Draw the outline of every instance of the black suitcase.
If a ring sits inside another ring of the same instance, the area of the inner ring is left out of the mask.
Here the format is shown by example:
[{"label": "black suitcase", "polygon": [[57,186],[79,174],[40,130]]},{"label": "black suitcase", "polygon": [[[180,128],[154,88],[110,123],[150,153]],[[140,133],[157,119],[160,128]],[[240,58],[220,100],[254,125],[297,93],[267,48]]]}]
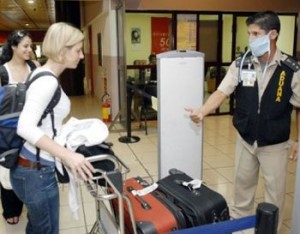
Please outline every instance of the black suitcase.
[{"label": "black suitcase", "polygon": [[193,179],[184,173],[175,169],[169,176],[163,178],[158,181],[158,191],[162,192],[165,196],[177,206],[181,209],[185,217],[187,227],[191,227],[222,221],[228,220],[230,217],[229,213],[229,209],[226,201],[222,195],[212,190],[203,184],[198,189],[194,189],[191,184],[185,185],[184,181],[185,182],[189,182],[193,180]]}]

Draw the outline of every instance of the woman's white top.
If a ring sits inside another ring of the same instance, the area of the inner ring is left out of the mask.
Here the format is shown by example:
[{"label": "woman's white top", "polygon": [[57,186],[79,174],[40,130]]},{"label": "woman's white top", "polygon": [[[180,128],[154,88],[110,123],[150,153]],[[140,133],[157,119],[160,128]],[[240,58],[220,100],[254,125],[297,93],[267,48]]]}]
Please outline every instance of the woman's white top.
[{"label": "woman's white top", "polygon": [[[18,124],[17,132],[20,136],[26,140],[26,142],[21,152],[21,154],[30,160],[36,161],[36,149],[35,145],[42,136],[47,135],[51,138],[53,137],[52,123],[49,113],[43,121],[41,126],[37,126],[40,119],[43,113],[53,96],[58,86],[57,78],[47,75],[39,78],[32,83],[27,91],[26,96],[26,101],[22,112],[21,113]],[[54,122],[58,135],[63,123],[64,118],[69,114],[70,110],[70,100],[61,88],[61,96],[59,101],[54,108]],[[47,152],[41,150],[40,155],[42,164],[42,159],[53,162],[55,158]],[[40,67],[35,69],[31,77],[32,77],[39,72],[46,71],[54,72]],[[30,153],[26,152],[29,151]]]},{"label": "woman's white top", "polygon": [[[3,65],[6,69],[8,74],[8,80],[9,78],[8,83],[9,84],[15,84],[19,82],[14,80],[12,74],[11,76],[11,72],[7,63],[7,62]],[[31,69],[29,65],[27,63],[28,73],[28,75],[31,71]],[[25,83],[25,81],[27,77],[25,77],[24,81]]]}]

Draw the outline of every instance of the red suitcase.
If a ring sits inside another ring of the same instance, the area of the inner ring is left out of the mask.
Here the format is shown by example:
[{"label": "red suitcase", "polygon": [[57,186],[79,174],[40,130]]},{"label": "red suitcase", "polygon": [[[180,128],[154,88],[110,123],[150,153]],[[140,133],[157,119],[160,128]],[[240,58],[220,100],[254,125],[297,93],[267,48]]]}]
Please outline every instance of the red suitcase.
[{"label": "red suitcase", "polygon": [[[185,228],[185,220],[183,215],[177,206],[168,201],[163,195],[158,192],[152,192],[143,196],[133,195],[134,191],[140,190],[148,186],[148,183],[141,178],[137,177],[138,178],[131,178],[126,180],[123,185],[124,191],[124,195],[128,197],[132,206],[133,214],[137,231],[138,234],[156,234],[169,233],[176,230],[180,229]],[[133,231],[132,222],[130,218],[130,214],[128,206],[124,199],[124,218],[126,233],[129,234],[134,233]],[[118,203],[117,199],[112,199],[113,207],[117,218]]]}]

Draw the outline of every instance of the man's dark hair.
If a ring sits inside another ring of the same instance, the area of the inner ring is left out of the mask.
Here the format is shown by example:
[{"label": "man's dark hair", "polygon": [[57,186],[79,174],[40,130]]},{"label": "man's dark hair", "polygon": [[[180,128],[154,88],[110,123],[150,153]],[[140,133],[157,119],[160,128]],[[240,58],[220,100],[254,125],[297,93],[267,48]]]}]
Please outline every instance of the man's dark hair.
[{"label": "man's dark hair", "polygon": [[153,53],[149,55],[148,59],[150,62],[154,59],[156,59],[156,55]]},{"label": "man's dark hair", "polygon": [[246,25],[248,26],[252,24],[255,24],[259,26],[259,27],[267,32],[268,32],[271,30],[276,30],[279,35],[280,29],[280,20],[278,16],[275,12],[271,11],[262,11],[264,12],[259,12],[254,14],[254,15],[248,17],[246,21]]}]

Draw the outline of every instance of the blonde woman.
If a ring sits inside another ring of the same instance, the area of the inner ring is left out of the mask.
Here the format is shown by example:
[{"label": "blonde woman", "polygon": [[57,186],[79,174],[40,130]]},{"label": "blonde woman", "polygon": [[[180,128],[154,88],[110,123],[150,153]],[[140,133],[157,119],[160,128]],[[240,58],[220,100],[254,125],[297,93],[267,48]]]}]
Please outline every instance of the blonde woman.
[{"label": "blonde woman", "polygon": [[[14,191],[27,207],[28,213],[28,221],[26,229],[27,234],[39,233],[59,234],[59,192],[55,172],[55,157],[60,158],[65,165],[69,168],[76,177],[86,180],[92,177],[93,167],[82,155],[69,150],[58,144],[52,138],[53,134],[51,117],[48,115],[43,121],[41,126],[37,126],[42,114],[55,92],[58,86],[57,78],[64,70],[68,68],[72,69],[76,68],[80,60],[84,58],[82,50],[84,36],[80,30],[66,23],[59,22],[50,26],[45,36],[42,47],[43,54],[48,58],[47,62],[42,66],[34,71],[31,77],[40,72],[49,71],[55,76],[50,75],[42,76],[32,83],[27,92],[25,105],[20,117],[17,130],[19,135],[23,137],[26,141],[20,153],[17,166],[11,170],[11,180]],[[70,113],[70,100],[61,88],[61,95],[58,103],[54,108],[54,118],[55,128],[60,131],[64,119]],[[38,160],[37,154],[38,148],[40,151]]]}]

